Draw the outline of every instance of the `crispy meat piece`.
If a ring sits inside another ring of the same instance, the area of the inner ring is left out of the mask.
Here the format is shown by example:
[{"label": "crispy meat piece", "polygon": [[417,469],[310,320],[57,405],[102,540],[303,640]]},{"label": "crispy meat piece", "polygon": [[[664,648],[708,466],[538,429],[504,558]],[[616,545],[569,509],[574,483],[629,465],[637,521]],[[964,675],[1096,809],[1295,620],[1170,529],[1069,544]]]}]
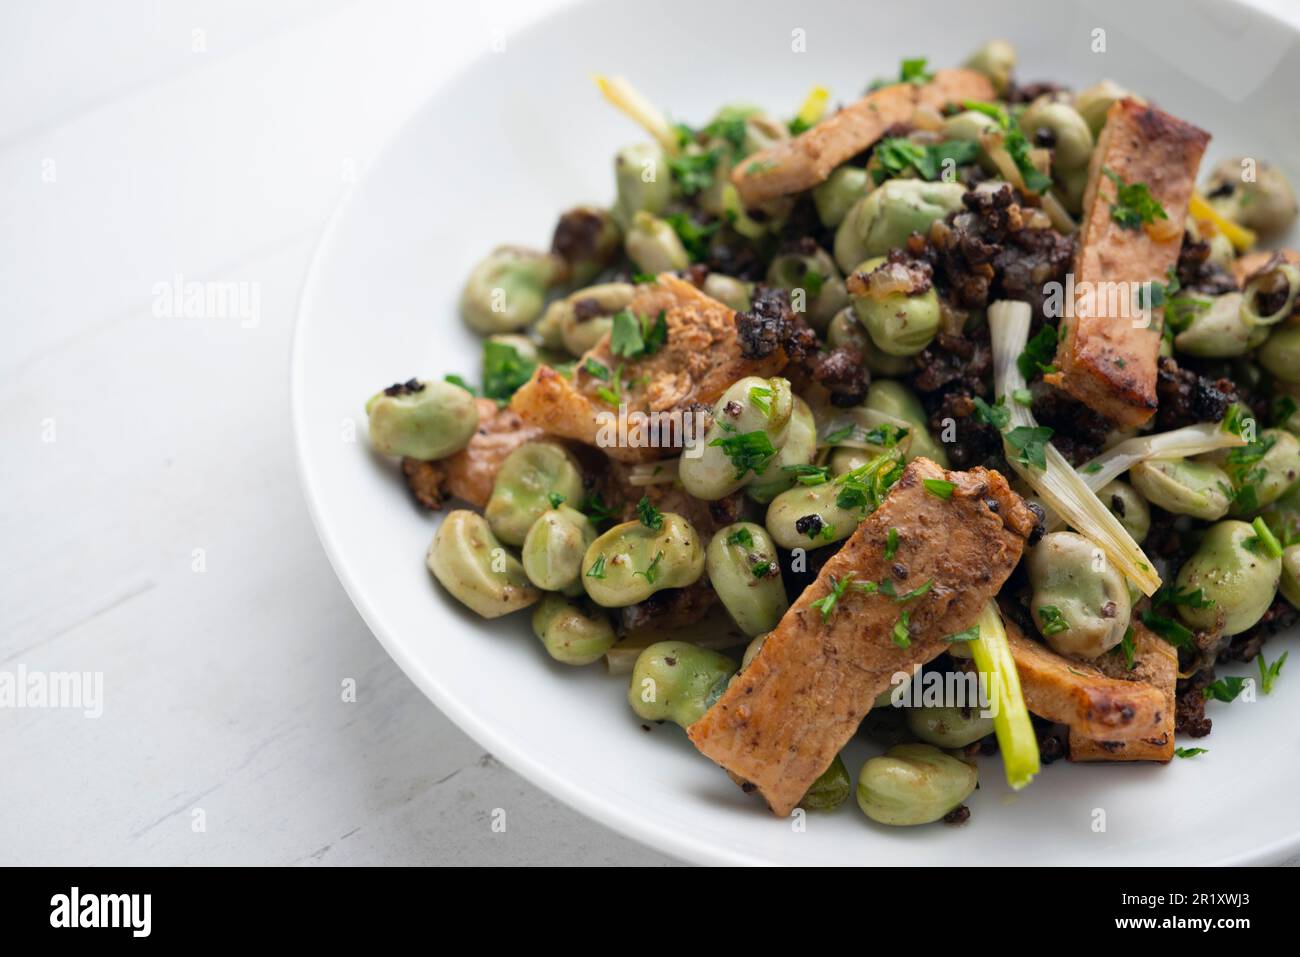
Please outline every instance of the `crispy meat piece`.
[{"label": "crispy meat piece", "polygon": [[993,90],[989,80],[969,69],[937,70],[932,81],[924,86],[902,83],[875,90],[796,137],[750,155],[733,170],[732,178],[746,206],[755,206],[778,197],[807,190],[826,180],[836,167],[870,147],[894,125],[909,123],[918,104],[940,109],[950,103],[993,99]]},{"label": "crispy meat piece", "polygon": [[[1121,426],[1132,427],[1146,423],[1157,409],[1156,366],[1161,339],[1159,322],[1135,325],[1132,311],[1142,282],[1165,282],[1166,273],[1178,262],[1189,200],[1209,135],[1195,126],[1127,98],[1113,104],[1093,156],[1083,203],[1084,215],[1074,272],[1077,294],[1075,312],[1060,343],[1055,363],[1060,371],[1044,377]],[[1117,186],[1103,171],[1119,176],[1126,184],[1144,184],[1168,217],[1143,228],[1129,229],[1114,221],[1111,214],[1117,199]],[[1118,297],[1104,292],[1115,289],[1120,282]]]},{"label": "crispy meat piece", "polygon": [[1107,741],[1129,741],[1158,737],[1162,734],[1169,707],[1161,690],[1143,682],[1110,678],[1097,665],[1061,656],[1044,644],[1025,635],[1010,616],[1004,616],[1008,638],[1029,710],[1043,718],[1069,725],[1073,735]]},{"label": "crispy meat piece", "polygon": [[[759,654],[687,734],[700,751],[761,794],[777,815],[787,815],[854,733],[878,694],[890,687],[891,676],[946,652],[945,636],[970,626],[1016,565],[1035,518],[998,472],[948,472],[925,458],[912,461],[879,509],[864,521],[769,634]],[[875,582],[889,578],[900,595],[931,582],[927,593],[902,605],[887,595],[847,588],[828,619],[812,604],[830,594],[831,579]],[[947,480],[956,486],[948,500],[928,492],[922,484],[925,479]],[[907,648],[890,638],[905,609],[910,617]],[[898,530],[898,549],[889,563],[883,557],[890,528]]]},{"label": "crispy meat piece", "polygon": [[1075,762],[1151,760],[1168,763],[1174,756],[1175,706],[1175,688],[1178,670],[1177,652],[1169,644],[1153,634],[1138,621],[1133,621],[1134,667],[1130,671],[1122,654],[1117,651],[1104,655],[1095,662],[1098,668],[1110,678],[1144,684],[1158,690],[1163,697],[1164,707],[1156,716],[1157,729],[1139,738],[1123,740],[1094,740],[1071,729],[1069,737],[1069,758]]},{"label": "crispy meat piece", "polygon": [[[616,371],[622,367],[623,398],[630,410],[673,420],[680,426],[682,414],[699,403],[712,404],[735,380],[751,375],[766,377],[779,373],[788,361],[780,346],[753,359],[744,354],[733,311],[680,278],[664,272],[655,283],[641,284],[628,308],[637,315],[654,317],[663,312],[668,328],[667,341],[657,352],[635,360],[613,355],[608,334],[578,362],[571,382],[546,365],[539,366],[531,379],[515,393],[510,406],[525,421],[558,436],[601,447],[613,460],[642,463],[673,455],[680,446],[681,428],[675,427],[674,443],[638,447],[601,440],[602,430],[617,410],[597,394],[610,388]],[[629,433],[637,431],[635,422],[628,422]]]},{"label": "crispy meat piece", "polygon": [[427,508],[438,509],[445,498],[454,497],[479,508],[486,507],[497,473],[506,457],[519,446],[545,437],[544,430],[526,424],[519,416],[507,408],[500,408],[494,400],[476,399],[480,425],[464,449],[436,462],[424,462],[408,458],[403,460],[402,467],[409,486],[416,499]]}]

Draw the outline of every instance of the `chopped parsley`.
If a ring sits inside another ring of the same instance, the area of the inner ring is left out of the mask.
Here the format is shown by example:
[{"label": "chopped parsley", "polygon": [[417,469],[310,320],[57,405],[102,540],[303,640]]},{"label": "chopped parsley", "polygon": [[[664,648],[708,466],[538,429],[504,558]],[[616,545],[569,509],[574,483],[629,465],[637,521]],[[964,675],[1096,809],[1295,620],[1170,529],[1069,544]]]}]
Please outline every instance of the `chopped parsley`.
[{"label": "chopped parsley", "polygon": [[1124,656],[1127,670],[1132,670],[1135,666],[1135,644],[1133,627],[1129,627],[1126,631],[1120,643],[1120,648]]},{"label": "chopped parsley", "polygon": [[1015,461],[1025,465],[1041,469],[1046,469],[1046,448],[1054,432],[1052,428],[1045,426],[1018,426],[1005,433],[1006,443],[1016,450]]},{"label": "chopped parsley", "polygon": [[591,492],[584,499],[578,509],[585,514],[595,526],[612,520],[615,514],[615,510],[605,505],[603,498],[598,492]]},{"label": "chopped parsley", "polygon": [[1208,700],[1214,700],[1226,703],[1234,701],[1241,693],[1245,686],[1248,679],[1234,676],[1230,676],[1219,679],[1203,688],[1203,697]]},{"label": "chopped parsley", "polygon": [[711,150],[703,153],[689,154],[684,153],[668,159],[668,166],[671,174],[685,195],[692,196],[708,188],[713,184],[715,171],[719,157],[717,150]]},{"label": "chopped parsley", "polygon": [[523,357],[513,345],[489,340],[484,344],[483,359],[483,393],[485,397],[503,402],[532,377],[537,363]]},{"label": "chopped parsley", "polygon": [[843,578],[838,579],[833,575],[829,575],[830,591],[823,597],[810,603],[812,607],[820,611],[824,625],[834,612],[839,601],[847,591],[853,580],[853,575],[848,575]]},{"label": "chopped parsley", "polygon": [[726,544],[731,545],[741,545],[742,547],[749,548],[753,547],[753,540],[751,532],[746,528],[742,527],[730,535],[726,539]]},{"label": "chopped parsley", "polygon": [[662,529],[664,522],[663,513],[659,510],[649,501],[648,496],[643,495],[635,507],[639,519],[642,525],[654,531],[658,531]]},{"label": "chopped parsley", "polygon": [[1272,558],[1280,558],[1283,553],[1282,547],[1267,525],[1262,517],[1256,517],[1251,525],[1255,529],[1256,535],[1245,540],[1244,545],[1250,550],[1257,553],[1262,553]]},{"label": "chopped parsley", "polygon": [[847,510],[857,508],[873,511],[878,508],[892,486],[902,474],[903,468],[896,453],[883,453],[870,461],[836,478],[834,483],[843,486],[837,496],[836,503],[839,507]]},{"label": "chopped parsley", "polygon": [[928,59],[924,57],[902,59],[900,66],[899,82],[920,85],[930,82],[933,78],[933,74],[926,71]]},{"label": "chopped parsley", "polygon": [[458,386],[467,391],[472,395],[477,395],[477,390],[463,378],[456,374],[449,374],[444,377],[445,381]]},{"label": "chopped parsley", "polygon": [[604,554],[601,553],[586,573],[586,577],[602,580],[606,578],[606,559]]},{"label": "chopped parsley", "polygon": [[1280,657],[1269,665],[1262,654],[1257,654],[1257,661],[1260,674],[1260,686],[1265,694],[1271,694],[1274,683],[1279,676],[1280,672],[1288,657],[1289,651],[1282,653]]},{"label": "chopped parsley", "polygon": [[1014,401],[1019,405],[1026,407],[1032,406],[1033,397],[1031,391],[1026,388],[1021,388],[1013,391],[1012,396]]},{"label": "chopped parsley", "polygon": [[722,116],[705,126],[702,131],[706,137],[725,141],[735,156],[739,157],[744,155],[744,146],[747,133],[746,124],[746,116],[734,111],[728,111],[727,115]]},{"label": "chopped parsley", "polygon": [[1229,406],[1221,423],[1221,429],[1225,432],[1241,437],[1245,431],[1247,424],[1252,421],[1247,409],[1237,402]]},{"label": "chopped parsley", "polygon": [[899,536],[897,528],[891,527],[888,531],[883,557],[887,561],[892,560],[897,552],[899,541]]},{"label": "chopped parsley", "polygon": [[565,496],[561,493],[551,492],[546,495],[552,509],[558,509],[565,501]]},{"label": "chopped parsley", "polygon": [[955,483],[946,480],[938,479],[924,479],[923,484],[926,491],[942,499],[947,500],[951,499],[954,490],[956,486]]},{"label": "chopped parsley", "polygon": [[1192,758],[1205,753],[1208,753],[1208,749],[1198,747],[1186,748],[1180,746],[1175,748],[1175,755],[1181,759]]},{"label": "chopped parsley", "polygon": [[1044,636],[1051,636],[1069,630],[1069,626],[1059,608],[1053,605],[1044,605],[1037,610],[1040,622],[1040,630]]},{"label": "chopped parsley", "polygon": [[675,213],[665,217],[665,220],[676,232],[692,262],[698,262],[708,257],[710,238],[718,229],[720,224],[716,222],[706,225],[698,223],[686,213]]},{"label": "chopped parsley", "polygon": [[736,470],[736,479],[742,478],[747,472],[752,471],[756,474],[762,474],[778,450],[774,448],[767,433],[761,430],[745,433],[739,433],[717,438],[709,443],[710,447],[717,446],[722,448]]},{"label": "chopped parsley", "polygon": [[950,643],[956,643],[972,641],[980,639],[980,625],[976,624],[966,630],[949,635],[944,638],[944,641]]},{"label": "chopped parsley", "polygon": [[1000,402],[992,406],[981,398],[977,396],[972,399],[975,406],[975,417],[978,422],[991,426],[1000,431],[1006,428],[1010,421],[1011,411]]},{"label": "chopped parsley", "polygon": [[1056,328],[1045,324],[1026,344],[1025,348],[1017,359],[1018,368],[1027,381],[1040,372],[1053,372],[1056,368],[1051,364],[1057,348],[1058,336]]},{"label": "chopped parsley", "polygon": [[667,338],[667,326],[665,312],[661,310],[655,318],[636,315],[624,308],[614,315],[611,331],[610,348],[612,354],[632,359],[652,354],[662,347]]},{"label": "chopped parsley", "polygon": [[893,627],[891,633],[891,640],[900,648],[905,649],[909,648],[911,643],[909,634],[910,628],[910,617],[909,612],[905,610],[900,615],[900,617]]},{"label": "chopped parsley", "polygon": [[602,381],[610,381],[610,369],[598,360],[588,357],[583,364],[583,371],[595,378]]},{"label": "chopped parsley", "polygon": [[891,448],[895,446],[909,433],[908,429],[887,424],[882,424],[872,428],[866,432],[863,438],[866,443],[884,448]]},{"label": "chopped parsley", "polygon": [[634,570],[633,575],[640,575],[644,577],[648,584],[654,584],[658,576],[659,565],[664,555],[663,551],[659,551],[644,572]]},{"label": "chopped parsley", "polygon": [[793,472],[799,484],[806,486],[813,486],[826,483],[829,479],[829,468],[825,466],[820,466],[809,464],[797,464],[793,465],[782,466],[782,471]]},{"label": "chopped parsley", "polygon": [[856,431],[856,425],[850,424],[826,435],[825,440],[828,445],[836,445],[851,437]]},{"label": "chopped parsley", "polygon": [[809,297],[815,299],[820,295],[825,279],[820,273],[812,270],[806,270],[800,284],[805,290]]},{"label": "chopped parsley", "polygon": [[771,417],[771,399],[773,395],[773,390],[769,387],[754,386],[749,389],[749,397],[750,401],[761,413],[769,418]]},{"label": "chopped parsley", "polygon": [[1116,185],[1116,202],[1110,204],[1111,219],[1124,229],[1135,230],[1141,229],[1143,225],[1154,223],[1157,219],[1164,220],[1168,219],[1166,211],[1151,195],[1147,185],[1143,183],[1127,183],[1117,173],[1103,166],[1102,173]]},{"label": "chopped parsley", "polygon": [[1144,610],[1140,616],[1143,623],[1146,627],[1170,644],[1176,647],[1182,647],[1191,641],[1193,637],[1192,631],[1176,620],[1159,614],[1151,610]]},{"label": "chopped parsley", "polygon": [[877,186],[888,179],[906,176],[914,169],[925,181],[939,180],[950,160],[954,167],[976,162],[980,152],[980,144],[969,141],[953,140],[925,146],[903,137],[891,137],[881,141],[874,149],[872,155],[875,162],[871,166],[872,178]]},{"label": "chopped parsley", "polygon": [[772,567],[771,561],[760,561],[751,568],[751,574],[756,579],[766,576]]}]

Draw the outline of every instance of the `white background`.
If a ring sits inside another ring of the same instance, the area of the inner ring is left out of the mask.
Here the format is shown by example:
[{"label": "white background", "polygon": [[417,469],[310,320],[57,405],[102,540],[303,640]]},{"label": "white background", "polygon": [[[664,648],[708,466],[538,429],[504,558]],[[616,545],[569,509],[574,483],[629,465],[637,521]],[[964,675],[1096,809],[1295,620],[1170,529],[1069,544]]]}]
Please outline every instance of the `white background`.
[{"label": "white background", "polygon": [[[93,720],[73,711],[0,709],[0,864],[287,863],[671,863],[557,804],[486,755],[421,696],[374,641],[337,584],[316,539],[299,493],[288,426],[288,359],[298,292],[324,221],[392,133],[444,78],[557,3],[484,3],[67,0],[0,6],[0,380],[0,669],[103,671],[104,714]],[[259,321],[155,317],[154,286],[177,278],[257,284]],[[472,149],[473,131],[448,131],[448,148]],[[505,834],[489,826],[498,807],[508,814]],[[357,702],[341,701],[346,679],[356,682]],[[1261,5],[1300,18],[1287,0]]]}]

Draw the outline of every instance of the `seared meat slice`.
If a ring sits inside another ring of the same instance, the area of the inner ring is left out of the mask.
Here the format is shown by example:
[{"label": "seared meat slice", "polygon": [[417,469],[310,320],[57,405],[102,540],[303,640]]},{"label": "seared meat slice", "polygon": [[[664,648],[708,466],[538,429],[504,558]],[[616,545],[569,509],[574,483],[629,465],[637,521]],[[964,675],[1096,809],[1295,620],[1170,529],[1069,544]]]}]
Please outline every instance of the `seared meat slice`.
[{"label": "seared meat slice", "polygon": [[[780,348],[761,358],[747,358],[742,354],[733,311],[676,276],[664,272],[655,283],[641,284],[628,308],[635,315],[654,319],[663,313],[667,327],[667,338],[661,349],[636,360],[613,355],[608,334],[578,362],[571,382],[547,366],[540,366],[529,381],[516,392],[510,406],[525,421],[552,434],[602,448],[613,460],[642,463],[677,454],[681,444],[681,415],[698,404],[710,405],[736,380],[750,375],[766,377],[779,373],[787,361]],[[603,440],[617,414],[617,407],[601,397],[600,392],[617,392],[630,411],[657,416],[661,427],[639,429],[629,418],[627,443]],[[631,445],[645,433],[641,447]]]},{"label": "seared meat slice", "polygon": [[[1075,316],[1066,320],[1067,330],[1056,355],[1057,372],[1044,377],[1124,428],[1144,424],[1156,410],[1156,364],[1161,338],[1161,323],[1153,317],[1149,327],[1134,319],[1141,282],[1166,283],[1168,270],[1178,263],[1187,211],[1201,157],[1210,138],[1206,132],[1163,112],[1126,99],[1113,103],[1093,157],[1083,204],[1084,216],[1074,268],[1076,288]],[[1169,217],[1135,229],[1122,226],[1111,217],[1117,198],[1117,185],[1106,173],[1117,175],[1128,185],[1144,184]]]},{"label": "seared meat slice", "polygon": [[[863,522],[769,634],[759,654],[687,734],[702,753],[760,792],[776,815],[788,815],[853,734],[879,694],[890,687],[892,675],[935,658],[947,649],[944,637],[969,627],[1013,570],[1037,518],[999,473],[979,469],[950,473],[928,459],[919,458],[910,463],[879,509]],[[878,590],[871,594],[848,586],[827,619],[812,604],[831,593],[831,579],[890,583],[897,597],[930,583],[923,595],[902,602]],[[927,478],[954,483],[950,498],[941,497],[923,487]],[[891,527],[898,532],[898,550],[888,562],[883,556]],[[892,637],[904,611],[910,616],[905,640]]]},{"label": "seared meat slice", "polygon": [[[1171,709],[1163,690],[1144,681],[1111,678],[1096,665],[1061,656],[1044,644],[1026,636],[1013,621],[1006,618],[1006,630],[1028,708],[1038,716],[1070,726],[1072,743],[1077,736],[1104,741],[1136,742],[1146,738],[1159,739],[1165,732]],[[1151,659],[1151,669],[1165,667],[1156,659]],[[1148,641],[1144,655],[1155,653]]]},{"label": "seared meat slice", "polygon": [[1069,734],[1069,758],[1075,762],[1148,760],[1168,763],[1174,756],[1175,695],[1178,667],[1177,653],[1173,647],[1152,633],[1137,620],[1133,623],[1134,667],[1129,670],[1122,654],[1114,651],[1095,662],[1099,669],[1110,678],[1144,684],[1160,691],[1165,706],[1154,715],[1155,727],[1141,737],[1124,740],[1095,740],[1072,729]]},{"label": "seared meat slice", "polygon": [[454,497],[481,509],[486,506],[498,471],[505,458],[522,444],[544,438],[544,430],[526,424],[517,414],[489,399],[478,399],[479,426],[465,448],[441,460],[430,462],[407,458],[401,463],[408,484],[417,500],[428,508],[438,509],[445,498]]},{"label": "seared meat slice", "polygon": [[1279,250],[1264,250],[1247,253],[1236,260],[1233,264],[1233,274],[1239,285],[1244,288],[1254,274],[1270,263],[1275,255],[1281,255],[1282,261],[1295,265],[1300,265],[1300,250],[1286,249]]},{"label": "seared meat slice", "polygon": [[938,110],[950,103],[958,104],[968,100],[989,100],[993,98],[993,87],[984,76],[968,69],[938,70],[932,81],[924,86],[902,83],[875,90],[794,138],[748,156],[732,171],[732,179],[746,205],[754,206],[777,197],[807,190],[826,180],[837,166],[871,146],[893,126],[910,122],[917,106],[922,105]]}]

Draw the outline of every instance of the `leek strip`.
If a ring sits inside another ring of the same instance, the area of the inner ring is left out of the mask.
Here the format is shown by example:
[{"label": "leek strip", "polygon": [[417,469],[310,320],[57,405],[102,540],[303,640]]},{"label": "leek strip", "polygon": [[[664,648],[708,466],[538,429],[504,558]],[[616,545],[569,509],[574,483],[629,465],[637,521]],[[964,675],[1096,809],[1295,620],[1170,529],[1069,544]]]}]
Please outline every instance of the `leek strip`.
[{"label": "leek strip", "polygon": [[[1039,469],[1020,462],[1011,448],[1006,449],[1008,462],[1041,497],[1045,504],[1064,519],[1070,526],[1100,547],[1112,564],[1149,596],[1159,588],[1161,581],[1147,556],[1081,477],[1049,442],[1045,447],[1046,469]],[[1014,401],[1012,395],[1017,390],[1026,388],[1026,382],[1018,367],[1017,360],[1026,343],[1032,312],[1027,302],[999,301],[990,305],[987,313],[993,348],[995,395],[1006,397],[1005,404],[1010,413],[1009,427],[1035,427],[1037,423],[1029,409]]]},{"label": "leek strip", "polygon": [[632,86],[625,78],[594,75],[593,78],[601,92],[608,101],[653,136],[670,156],[675,156],[681,151],[677,134],[662,112],[647,98]]},{"label": "leek strip", "polygon": [[1040,769],[1039,749],[1008,640],[996,602],[991,599],[985,606],[978,620],[979,637],[967,642],[984,685],[993,715],[994,729],[1009,785],[1015,790],[1020,790],[1029,784]]},{"label": "leek strip", "polygon": [[1222,216],[1198,193],[1193,193],[1189,203],[1189,213],[1196,221],[1211,224],[1228,239],[1238,253],[1246,252],[1256,243],[1256,234],[1251,230],[1233,223]]},{"label": "leek strip", "polygon": [[672,458],[646,463],[637,463],[628,470],[627,483],[632,486],[641,487],[658,484],[667,484],[676,482],[679,477],[679,458]]}]

